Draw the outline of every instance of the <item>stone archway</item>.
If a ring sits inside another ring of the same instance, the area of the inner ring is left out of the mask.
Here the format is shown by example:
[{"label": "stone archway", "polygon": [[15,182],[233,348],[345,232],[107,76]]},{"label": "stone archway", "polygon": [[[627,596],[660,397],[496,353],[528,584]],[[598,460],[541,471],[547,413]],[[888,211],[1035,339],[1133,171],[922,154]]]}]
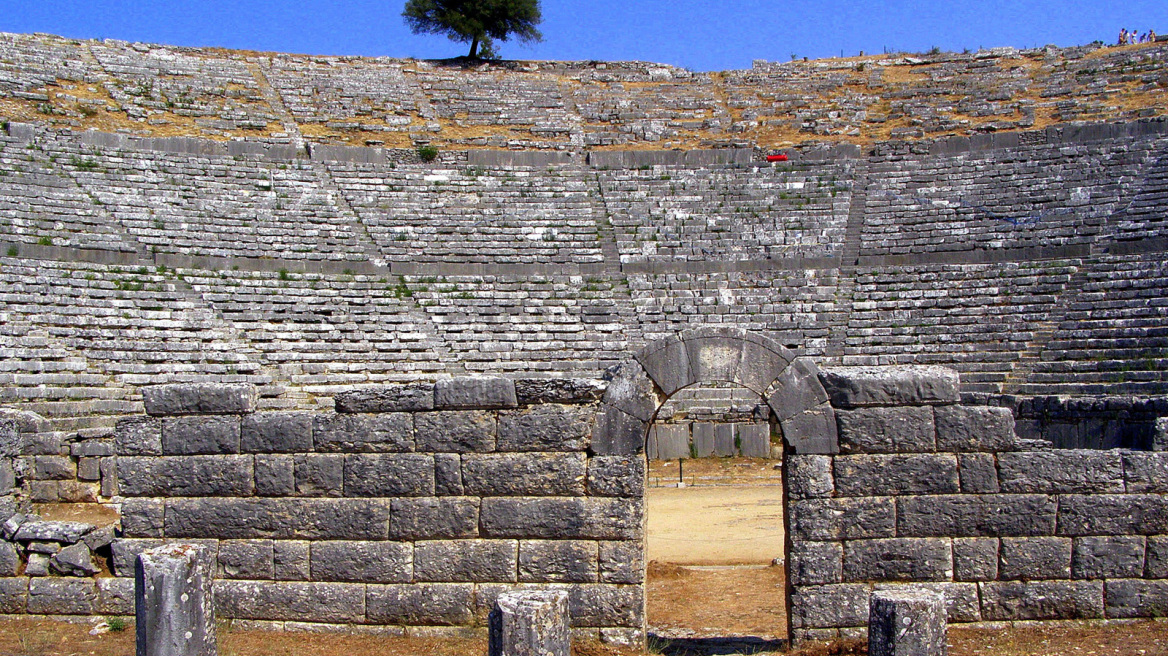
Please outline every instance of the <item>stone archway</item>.
[{"label": "stone archway", "polygon": [[751,390],[766,400],[781,428],[786,445],[793,454],[837,454],[838,444],[835,417],[815,364],[808,358],[795,356],[790,350],[771,339],[736,328],[705,328],[684,331],[678,335],[651,343],[618,367],[606,391],[592,441],[592,452],[598,455],[631,455],[643,452],[649,426],[661,404],[677,390],[699,383],[729,382]]}]

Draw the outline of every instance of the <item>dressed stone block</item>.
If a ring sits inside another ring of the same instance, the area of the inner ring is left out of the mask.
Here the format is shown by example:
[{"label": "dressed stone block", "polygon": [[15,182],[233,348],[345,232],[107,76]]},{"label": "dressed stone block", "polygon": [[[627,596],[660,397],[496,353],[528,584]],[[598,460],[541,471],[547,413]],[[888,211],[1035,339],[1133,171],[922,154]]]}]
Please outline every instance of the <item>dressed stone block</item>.
[{"label": "dressed stone block", "polygon": [[914,407],[862,408],[836,411],[840,449],[842,453],[928,453],[936,450],[933,408],[927,407]]},{"label": "dressed stone block", "polygon": [[145,551],[138,555],[135,571],[135,616],[137,655],[142,656],[215,656],[217,652],[215,621],[215,598],[212,586],[213,574],[201,546],[175,543]]},{"label": "dressed stone block", "polygon": [[194,414],[244,414],[254,412],[257,399],[257,391],[254,385],[247,384],[193,383],[148,386],[141,389],[146,413],[152,416],[172,416]]},{"label": "dressed stone block", "polygon": [[587,447],[595,418],[592,408],[547,404],[542,404],[527,409],[500,411],[498,418],[497,450],[501,452],[521,452],[540,451],[547,452],[570,451],[584,451]]}]

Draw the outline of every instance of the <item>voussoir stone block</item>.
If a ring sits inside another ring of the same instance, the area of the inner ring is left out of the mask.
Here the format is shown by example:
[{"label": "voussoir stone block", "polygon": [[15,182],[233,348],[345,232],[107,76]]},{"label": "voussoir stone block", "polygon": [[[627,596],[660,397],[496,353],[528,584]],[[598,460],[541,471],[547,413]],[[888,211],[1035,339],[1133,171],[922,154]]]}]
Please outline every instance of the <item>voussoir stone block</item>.
[{"label": "voussoir stone block", "polygon": [[780,421],[784,439],[790,446],[792,451],[797,454],[833,454],[838,453],[837,421],[832,407],[825,403]]},{"label": "voussoir stone block", "polygon": [[775,378],[769,389],[768,405],[780,421],[794,416],[828,402],[828,397],[819,378],[819,371],[814,362],[806,358],[795,358]]},{"label": "voussoir stone block", "polygon": [[658,407],[658,398],[653,381],[638,362],[626,361],[609,370],[611,377],[602,400],[604,406],[615,408],[631,416],[647,422],[651,420]]},{"label": "voussoir stone block", "polygon": [[615,407],[609,406],[602,406],[596,417],[590,441],[590,452],[599,455],[632,455],[644,452],[649,424],[647,420],[643,420],[628,414]]},{"label": "voussoir stone block", "polygon": [[242,414],[254,412],[257,399],[257,391],[254,385],[247,384],[195,383],[182,383],[142,387],[143,398],[146,414],[153,416],[172,416],[194,414]]},{"label": "voussoir stone block", "polygon": [[[648,346],[635,356],[650,380],[657,385],[667,397],[682,388],[698,382],[691,368],[687,344],[680,339],[675,337]],[[606,397],[606,401],[613,392],[611,383]]]},{"label": "voussoir stone block", "polygon": [[435,385],[434,394],[434,409],[480,409],[515,408],[518,404],[513,380],[498,377],[476,376],[440,379]]},{"label": "voussoir stone block", "polygon": [[741,340],[725,336],[701,336],[694,335],[682,337],[687,350],[687,359],[695,380],[708,382],[717,381],[737,383],[739,379],[738,373],[742,355]]},{"label": "voussoir stone block", "polygon": [[339,392],[334,397],[335,408],[337,413],[367,413],[428,411],[434,409],[435,397],[435,384],[428,382],[409,383],[367,387]]},{"label": "voussoir stone block", "polygon": [[871,406],[933,405],[956,404],[959,400],[959,382],[957,372],[943,367],[929,366],[888,366],[884,367],[837,367],[821,369],[820,378],[833,406],[837,408],[851,408]]}]

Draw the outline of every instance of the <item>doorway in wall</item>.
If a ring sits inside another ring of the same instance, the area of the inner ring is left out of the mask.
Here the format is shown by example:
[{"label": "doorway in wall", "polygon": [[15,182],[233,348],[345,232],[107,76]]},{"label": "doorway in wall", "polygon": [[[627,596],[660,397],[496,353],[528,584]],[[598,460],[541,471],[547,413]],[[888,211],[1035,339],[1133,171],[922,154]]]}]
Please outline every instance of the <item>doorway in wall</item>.
[{"label": "doorway in wall", "polygon": [[652,640],[666,651],[723,651],[739,643],[754,650],[779,648],[787,638],[783,458],[781,430],[759,393],[728,383],[700,383],[678,390],[663,403],[650,426],[645,449],[648,458],[646,556],[648,560],[646,587],[648,629]]}]

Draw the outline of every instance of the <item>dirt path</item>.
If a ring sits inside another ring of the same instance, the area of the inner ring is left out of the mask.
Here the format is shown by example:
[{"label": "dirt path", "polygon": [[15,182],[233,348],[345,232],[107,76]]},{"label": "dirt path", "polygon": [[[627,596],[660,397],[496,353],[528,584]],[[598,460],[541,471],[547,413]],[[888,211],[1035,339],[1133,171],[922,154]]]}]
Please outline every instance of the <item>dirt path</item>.
[{"label": "dirt path", "polygon": [[650,560],[678,564],[709,565],[770,564],[773,559],[783,556],[784,542],[783,509],[783,491],[781,486],[711,486],[676,488],[649,488],[647,495],[647,555]]}]

